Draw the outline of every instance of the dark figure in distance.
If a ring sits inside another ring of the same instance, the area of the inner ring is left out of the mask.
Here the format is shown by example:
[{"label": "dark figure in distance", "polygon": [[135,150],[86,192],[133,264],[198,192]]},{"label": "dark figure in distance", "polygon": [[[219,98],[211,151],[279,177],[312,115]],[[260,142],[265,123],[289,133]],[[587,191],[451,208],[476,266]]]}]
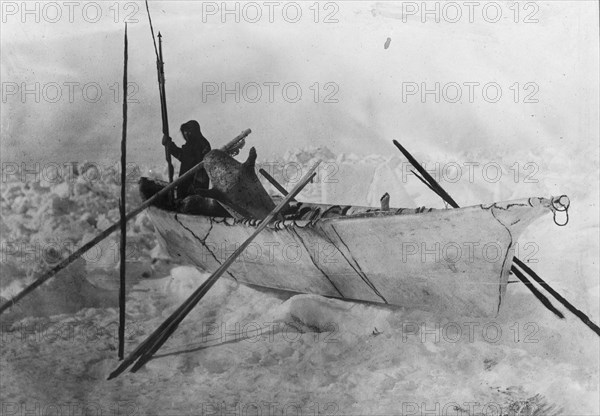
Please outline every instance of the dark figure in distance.
[{"label": "dark figure in distance", "polygon": [[[162,140],[162,144],[165,146],[169,145],[169,150],[172,156],[180,161],[179,177],[203,160],[205,155],[211,150],[210,142],[202,135],[199,123],[195,120],[191,120],[182,124],[180,130],[186,142],[180,149],[176,144],[165,135]],[[177,195],[178,199],[182,199],[190,195],[194,195],[198,189],[208,189],[209,183],[209,178],[204,168],[200,168],[193,177],[182,182],[177,188]]]}]

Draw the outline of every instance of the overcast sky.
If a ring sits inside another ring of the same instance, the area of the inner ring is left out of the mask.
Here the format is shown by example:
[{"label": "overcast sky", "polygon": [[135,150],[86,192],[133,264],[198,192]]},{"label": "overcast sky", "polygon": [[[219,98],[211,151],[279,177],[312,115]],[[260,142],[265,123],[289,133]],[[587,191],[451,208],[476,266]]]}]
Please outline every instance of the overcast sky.
[{"label": "overcast sky", "polygon": [[[149,2],[155,29],[163,33],[168,109],[172,137],[181,144],[178,126],[189,119],[197,119],[215,148],[245,129],[253,129],[251,140],[261,157],[279,154],[292,147],[328,145],[334,152],[391,154],[391,139],[398,139],[418,151],[433,149],[452,152],[471,147],[492,149],[553,147],[570,157],[598,155],[599,32],[597,2],[481,2],[469,7],[465,2],[427,3],[431,13],[422,10],[422,2],[278,2],[226,3],[230,13],[225,13],[220,2]],[[160,146],[161,124],[154,52],[144,2],[51,3],[29,2],[25,11],[22,2],[2,2],[1,65],[2,88],[1,155],[3,161],[118,160],[121,132],[122,89],[124,20],[129,19],[129,80],[132,84],[128,134],[130,159],[144,163],[160,163],[164,154]],[[423,97],[423,88],[433,91]],[[223,89],[235,91],[222,96]]]}]

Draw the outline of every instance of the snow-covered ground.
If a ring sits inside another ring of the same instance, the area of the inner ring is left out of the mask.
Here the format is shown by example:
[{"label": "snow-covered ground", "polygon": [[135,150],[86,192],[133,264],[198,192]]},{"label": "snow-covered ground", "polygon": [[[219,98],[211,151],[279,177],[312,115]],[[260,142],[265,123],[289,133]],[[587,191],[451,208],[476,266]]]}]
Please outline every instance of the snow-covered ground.
[{"label": "snow-covered ground", "polygon": [[[3,415],[39,414],[262,415],[314,414],[397,415],[598,415],[598,338],[569,312],[563,322],[554,317],[519,283],[512,283],[498,318],[479,319],[437,314],[416,310],[350,303],[309,295],[295,295],[252,288],[222,278],[145,368],[107,382],[106,377],[116,367],[118,271],[117,241],[115,236],[94,253],[77,262],[2,317],[1,370]],[[90,185],[81,176],[54,183],[12,183],[2,188],[2,296],[7,298],[49,265],[43,261],[65,255],[117,219],[117,183],[111,175]],[[598,218],[579,215],[597,203],[596,195],[586,194],[584,185],[566,181],[572,206],[569,226],[558,229],[549,215],[533,224],[519,242],[536,242],[536,252],[526,252],[534,268],[555,288],[598,322]],[[132,250],[128,260],[127,336],[126,351],[131,351],[208,277],[192,267],[169,262],[158,247],[147,218],[143,214],[128,226]],[[390,175],[402,176],[402,162],[388,156],[357,157],[350,155],[337,157],[341,181],[354,171],[360,172],[348,182],[335,183],[349,192],[365,188],[364,200],[386,188],[391,194],[413,199],[413,204],[394,204],[409,206],[426,205],[444,207],[440,200],[428,200],[417,178],[391,185]],[[309,165],[316,156],[327,159],[329,152],[320,148],[289,153],[278,162]],[[548,179],[530,185],[517,197],[552,194]],[[306,199],[334,198],[324,184],[314,183],[306,192]],[[467,200],[471,194],[447,184],[456,201]],[[481,200],[513,198],[500,187],[496,194],[482,195]],[[47,248],[67,240],[74,243],[58,255]],[[133,182],[127,196],[131,207],[139,201]],[[528,156],[544,168],[545,154]],[[447,155],[442,160],[465,160],[466,155]],[[15,242],[27,243],[17,250]]]},{"label": "snow-covered ground", "polygon": [[[253,128],[247,144],[256,147],[261,165],[289,189],[315,159],[323,159],[317,180],[302,192],[300,200],[377,206],[384,192],[391,194],[391,207],[445,206],[417,179],[390,141],[397,138],[424,164],[461,206],[529,197],[567,194],[571,198],[570,223],[560,229],[548,214],[531,225],[519,239],[519,255],[549,283],[596,322],[600,321],[599,298],[598,3],[588,1],[388,2],[299,2],[303,17],[293,23],[295,2],[204,2],[149,1],[156,30],[163,33],[171,136],[181,146],[177,125],[196,118],[215,149],[246,128]],[[570,313],[561,321],[544,308],[521,283],[510,283],[500,314],[494,319],[476,319],[403,308],[391,308],[255,289],[222,278],[145,368],[110,381],[105,378],[117,365],[118,240],[115,234],[0,317],[0,416],[9,415],[380,415],[599,415],[599,338]],[[118,173],[114,169],[121,139],[123,22],[129,20],[129,99],[128,160],[140,167],[130,180],[161,162],[154,176],[164,176],[154,54],[143,2],[3,2],[0,30],[2,101],[0,108],[0,158],[2,163],[0,233],[0,296],[4,302],[43,272],[118,219]],[[207,276],[163,256],[148,218],[143,214],[129,223],[127,266],[127,353],[152,332]],[[282,91],[285,84],[298,85],[304,95],[297,103]],[[140,202],[133,179],[126,194],[129,209]],[[72,177],[65,162],[91,160]],[[489,84],[502,88],[499,102],[482,92]],[[460,86],[463,99],[453,102],[455,85]],[[262,10],[261,20],[250,21],[256,6]],[[54,165],[66,177],[52,181]],[[257,84],[263,94],[257,102],[252,98]],[[451,21],[457,7],[463,18]],[[42,175],[35,175],[35,163],[41,164]],[[467,85],[478,85],[472,98]],[[271,22],[268,3],[276,8]],[[268,85],[278,85],[272,98]],[[90,166],[100,166],[99,179]]]}]

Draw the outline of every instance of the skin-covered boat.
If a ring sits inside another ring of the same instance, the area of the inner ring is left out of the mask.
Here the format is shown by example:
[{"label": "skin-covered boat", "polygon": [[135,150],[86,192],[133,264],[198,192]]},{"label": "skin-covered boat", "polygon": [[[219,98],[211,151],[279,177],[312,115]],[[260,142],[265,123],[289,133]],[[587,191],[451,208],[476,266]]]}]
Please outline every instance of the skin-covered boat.
[{"label": "skin-covered boat", "polygon": [[[554,198],[534,198],[454,209],[387,209],[292,202],[280,220],[272,222],[228,269],[225,275],[241,283],[273,289],[351,300],[418,308],[437,312],[450,311],[468,316],[492,317],[497,315],[506,292],[508,278],[519,236],[529,224],[545,214],[558,211],[566,196]],[[160,243],[174,259],[193,265],[205,272],[212,273],[254,232],[260,221],[221,216],[184,214],[160,205],[148,208],[148,214],[155,227]],[[147,198],[151,196],[142,190],[142,195]]]}]

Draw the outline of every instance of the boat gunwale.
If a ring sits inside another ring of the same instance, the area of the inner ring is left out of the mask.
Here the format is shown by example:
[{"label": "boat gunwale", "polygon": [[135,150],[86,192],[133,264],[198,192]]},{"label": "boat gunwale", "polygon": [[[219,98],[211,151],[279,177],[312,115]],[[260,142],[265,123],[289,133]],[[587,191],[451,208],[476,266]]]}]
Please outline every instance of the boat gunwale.
[{"label": "boat gunwale", "polygon": [[[349,205],[350,207],[367,209],[368,211],[347,215],[334,216],[325,218],[321,217],[314,219],[289,219],[277,220],[268,225],[269,229],[279,230],[294,227],[303,228],[312,227],[329,222],[335,222],[345,220],[353,221],[354,220],[386,218],[400,216],[409,218],[433,213],[454,212],[461,212],[477,210],[488,210],[494,208],[503,210],[507,210],[514,206],[527,206],[533,208],[537,206],[544,206],[551,211],[551,199],[540,197],[530,197],[530,198],[473,205],[457,208],[428,208],[424,207],[414,208],[390,208],[387,212],[374,207],[366,207]],[[230,217],[220,217],[197,214],[193,214],[183,213],[156,206],[151,206],[150,208],[166,213],[170,213],[178,216],[184,216],[191,219],[198,218],[208,219],[209,222],[229,226],[237,226],[241,225],[254,228],[260,226],[261,220],[255,219],[245,219],[241,220]],[[305,203],[308,204],[347,207],[347,205],[323,204]],[[537,205],[532,203],[532,200],[537,200]]]}]

